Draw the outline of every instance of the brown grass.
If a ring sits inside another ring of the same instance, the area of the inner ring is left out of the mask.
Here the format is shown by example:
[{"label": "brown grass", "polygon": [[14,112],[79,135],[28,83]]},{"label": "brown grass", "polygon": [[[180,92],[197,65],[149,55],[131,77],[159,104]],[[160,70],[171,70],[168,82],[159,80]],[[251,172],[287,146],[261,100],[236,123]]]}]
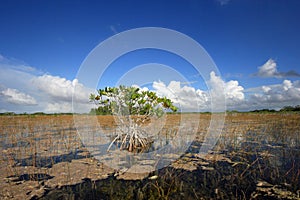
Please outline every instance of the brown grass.
[{"label": "brown grass", "polygon": [[[114,170],[107,169],[92,158],[82,145],[74,126],[73,116],[67,115],[59,115],[57,116],[0,116],[0,145],[1,149],[0,164],[0,198],[19,198],[37,196],[33,191],[43,188],[47,181],[51,187],[79,183],[83,177],[98,179],[105,177]],[[232,160],[239,158],[241,163],[248,163],[248,167],[244,168],[242,172],[235,177],[246,178],[248,173],[252,169],[259,170],[260,176],[275,184],[277,179],[290,185],[295,190],[299,189],[300,163],[294,151],[277,150],[276,147],[300,149],[300,114],[248,114],[241,113],[237,114],[226,114],[225,125],[214,152],[228,152],[225,156]],[[186,118],[192,120],[199,119],[199,125],[197,129],[196,141],[202,142],[209,125],[211,114],[186,114]],[[165,130],[177,130],[182,116],[178,114],[166,115]],[[98,123],[109,132],[115,128],[117,124],[113,116],[97,116]],[[91,132],[96,131],[95,124],[88,120],[89,116],[83,116],[80,126],[90,127]],[[284,154],[288,154],[285,161],[280,158]],[[160,186],[155,183],[154,187],[161,192]],[[254,160],[249,158],[256,154]],[[288,163],[294,158],[294,163]],[[284,166],[283,170],[279,169]]]}]

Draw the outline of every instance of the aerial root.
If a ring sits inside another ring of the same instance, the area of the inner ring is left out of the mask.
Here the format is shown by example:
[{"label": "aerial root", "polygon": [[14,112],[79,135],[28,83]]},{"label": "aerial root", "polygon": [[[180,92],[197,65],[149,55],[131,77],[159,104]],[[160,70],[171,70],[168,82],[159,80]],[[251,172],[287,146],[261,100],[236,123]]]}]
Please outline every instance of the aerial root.
[{"label": "aerial root", "polygon": [[118,146],[118,144],[120,144],[119,148],[120,150],[125,149],[126,149],[131,152],[135,149],[140,148],[145,148],[153,141],[149,138],[143,137],[144,133],[140,130],[132,130],[131,133],[122,134],[118,134],[113,140],[109,146],[107,150],[108,152],[114,143],[115,144]]}]

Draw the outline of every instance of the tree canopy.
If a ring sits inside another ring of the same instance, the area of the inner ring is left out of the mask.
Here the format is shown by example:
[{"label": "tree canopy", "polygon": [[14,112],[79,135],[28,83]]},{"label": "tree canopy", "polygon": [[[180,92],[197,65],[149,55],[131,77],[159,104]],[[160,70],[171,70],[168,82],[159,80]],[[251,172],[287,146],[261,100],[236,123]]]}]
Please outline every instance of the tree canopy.
[{"label": "tree canopy", "polygon": [[165,110],[169,110],[173,112],[177,112],[177,107],[173,105],[172,101],[165,97],[158,97],[156,93],[152,91],[143,91],[136,87],[118,86],[120,87],[106,87],[103,89],[99,89],[96,94],[90,94],[90,100],[95,102],[99,107],[91,110],[92,113],[99,114],[107,114],[130,115],[138,115],[161,116]]}]

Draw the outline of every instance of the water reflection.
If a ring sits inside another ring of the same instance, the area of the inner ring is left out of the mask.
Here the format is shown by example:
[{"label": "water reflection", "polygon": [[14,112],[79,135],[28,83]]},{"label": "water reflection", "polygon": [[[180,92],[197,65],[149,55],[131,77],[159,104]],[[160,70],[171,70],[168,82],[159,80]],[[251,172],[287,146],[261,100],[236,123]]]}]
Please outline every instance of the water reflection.
[{"label": "water reflection", "polygon": [[[99,196],[103,199],[157,199],[161,198],[178,199],[178,197],[188,199],[192,198],[217,199],[239,199],[262,198],[269,193],[284,199],[284,192],[295,199],[299,198],[296,193],[300,191],[300,155],[299,126],[291,125],[261,122],[255,118],[255,123],[239,120],[233,123],[227,123],[217,144],[207,155],[198,154],[201,147],[209,146],[204,139],[207,128],[207,124],[201,122],[199,127],[188,125],[165,126],[154,138],[154,142],[142,153],[133,152],[129,154],[114,147],[111,152],[107,152],[107,148],[114,133],[114,127],[104,127],[103,135],[107,136],[107,141],[98,139],[95,134],[97,128],[88,124],[81,127],[92,139],[89,147],[90,153],[77,136],[74,128],[56,126],[38,125],[38,129],[30,128],[13,129],[13,126],[1,132],[0,142],[1,144],[3,167],[8,170],[1,174],[10,183],[12,188],[17,183],[19,188],[35,181],[46,186],[39,198],[44,199],[99,199]],[[111,169],[102,163],[117,166],[117,168]],[[196,139],[190,132],[197,132]],[[140,177],[136,176],[136,172],[144,174]]]}]

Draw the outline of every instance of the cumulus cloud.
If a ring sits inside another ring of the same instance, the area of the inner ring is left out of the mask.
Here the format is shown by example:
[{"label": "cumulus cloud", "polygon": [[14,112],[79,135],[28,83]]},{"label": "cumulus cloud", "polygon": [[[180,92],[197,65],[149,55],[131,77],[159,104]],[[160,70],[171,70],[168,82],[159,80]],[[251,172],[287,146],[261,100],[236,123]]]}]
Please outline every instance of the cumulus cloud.
[{"label": "cumulus cloud", "polygon": [[89,95],[94,91],[91,89],[86,87],[82,84],[76,79],[70,80],[57,76],[47,75],[44,75],[33,78],[31,81],[34,86],[41,92],[44,97],[47,96],[47,103],[45,108],[45,112],[72,112],[72,103],[74,107],[74,112],[89,112],[91,106],[88,99]]},{"label": "cumulus cloud", "polygon": [[15,60],[11,60],[6,58],[1,55],[0,60],[0,109],[3,110],[19,113],[28,112],[72,112],[72,102],[76,107],[76,112],[89,112],[91,106],[88,99],[89,95],[92,91],[91,89],[86,87],[76,79],[72,80],[57,76],[53,76],[48,74],[41,74],[41,72],[30,66],[26,65]]},{"label": "cumulus cloud", "polygon": [[25,106],[32,105],[36,105],[37,103],[35,99],[31,96],[27,94],[21,92],[16,89],[8,88],[0,92],[1,95],[4,99],[6,101],[13,104],[23,105]]},{"label": "cumulus cloud", "polygon": [[213,101],[217,102],[226,100],[226,109],[231,110],[250,110],[267,108],[270,109],[278,109],[288,105],[296,106],[300,104],[300,81],[283,80],[281,84],[265,85],[255,88],[244,89],[236,80],[225,81],[223,80],[213,72],[211,72],[209,82],[208,80],[209,89],[204,91],[190,86],[184,85],[178,81],[171,81],[168,85],[162,82],[154,82],[153,85],[154,90],[158,95],[170,98],[173,102],[181,107],[185,111],[195,111],[212,110],[211,106],[220,106],[216,103],[212,104]]},{"label": "cumulus cloud", "polygon": [[134,85],[131,86],[137,88],[138,88],[142,91],[148,91],[150,90],[146,87],[142,87],[142,88],[138,85],[134,84]]},{"label": "cumulus cloud", "polygon": [[246,90],[247,96],[243,104],[241,104],[238,108],[246,110],[263,109],[263,108],[272,109],[279,109],[287,105],[291,106],[295,106],[300,104],[300,80],[293,81],[285,79],[280,84],[266,85],[254,88],[250,88]]},{"label": "cumulus cloud", "polygon": [[71,112],[72,112],[72,105],[70,103],[66,102],[61,102],[59,103],[49,103],[46,105],[45,112],[50,113],[61,113],[62,111],[66,113]]},{"label": "cumulus cloud", "polygon": [[[223,80],[222,80],[220,76],[216,76],[214,72],[210,72],[210,77],[209,84],[211,88],[210,94],[211,92],[211,97],[213,98],[216,103],[212,104],[217,106],[224,101],[225,97],[226,105],[229,109],[230,108],[237,105],[242,102],[243,102],[245,97],[244,93],[244,89],[243,87],[239,85],[238,81],[234,80],[231,80],[227,82]],[[220,106],[223,107],[222,103]]]},{"label": "cumulus cloud", "polygon": [[[239,102],[244,100],[244,94],[243,92],[244,88],[239,85],[238,81],[233,81],[225,82],[218,76],[212,71],[210,75],[210,79],[208,82],[210,90],[204,91],[199,89],[195,89],[194,87],[181,84],[179,81],[172,81],[167,85],[162,82],[154,82],[153,87],[155,91],[160,96],[165,96],[170,99],[176,104],[180,106],[183,111],[197,111],[214,109],[216,110],[224,108],[225,100],[226,100],[227,105],[234,105]],[[211,108],[212,105],[215,108]]]},{"label": "cumulus cloud", "polygon": [[293,82],[289,80],[285,80],[280,84],[266,86],[262,86],[261,88],[261,92],[257,92],[253,94],[250,98],[256,102],[259,103],[272,103],[270,104],[288,102],[292,104],[299,103],[300,101],[300,92],[299,81],[297,81]]},{"label": "cumulus cloud", "polygon": [[269,59],[266,63],[258,68],[258,72],[255,74],[254,74],[255,76],[264,77],[274,77],[278,78],[291,77],[300,77],[300,74],[295,71],[291,70],[287,72],[279,72],[277,69],[277,64],[273,59]]},{"label": "cumulus cloud", "polygon": [[[89,103],[88,96],[95,90],[86,87],[76,79],[70,80],[63,77],[46,74],[42,74],[30,66],[10,61],[6,58],[0,55],[0,112],[15,112],[19,113],[28,112],[80,112],[89,112],[94,105]],[[218,111],[218,107],[222,108],[226,105],[226,109],[233,110],[249,110],[265,108],[280,108],[287,105],[298,105],[300,101],[300,80],[294,81],[286,79],[278,84],[270,85],[266,84],[256,88],[250,88],[244,89],[237,80],[233,80],[225,81],[213,72],[210,72],[210,78],[207,83],[208,89],[204,90],[198,89],[192,86],[194,82],[187,82],[171,81],[166,83],[159,81],[153,81],[152,88],[160,96],[165,96],[170,99],[184,111],[209,111],[213,110]],[[259,68],[258,75],[266,77],[283,77],[284,73],[278,72],[276,62],[270,59],[266,64]],[[146,86],[141,90],[149,90]],[[290,71],[284,74],[287,75],[292,73]]]},{"label": "cumulus cloud", "polygon": [[226,83],[225,84],[225,89],[226,95],[225,93],[226,98],[227,106],[234,106],[239,103],[243,101],[244,101],[245,97],[244,93],[244,89],[243,87],[239,85],[238,81],[233,81],[233,80]]},{"label": "cumulus cloud", "polygon": [[182,111],[196,111],[202,108],[203,108],[207,107],[203,104],[207,104],[208,94],[204,92],[199,89],[197,90],[194,88],[186,85],[182,87],[179,81],[172,81],[167,85],[160,81],[158,82],[153,82],[153,87],[155,92],[160,96],[164,96],[170,99],[178,106],[179,106]]},{"label": "cumulus cloud", "polygon": [[[76,101],[86,102],[89,95],[92,91],[93,90],[86,88],[83,84],[79,83],[77,79],[72,80],[72,81],[58,76],[46,75],[42,75],[44,76],[39,76],[34,78],[31,80],[34,86],[38,88],[41,91],[46,94],[51,98],[57,101],[72,101],[72,97],[75,97]],[[74,96],[73,95],[74,92]]]}]

